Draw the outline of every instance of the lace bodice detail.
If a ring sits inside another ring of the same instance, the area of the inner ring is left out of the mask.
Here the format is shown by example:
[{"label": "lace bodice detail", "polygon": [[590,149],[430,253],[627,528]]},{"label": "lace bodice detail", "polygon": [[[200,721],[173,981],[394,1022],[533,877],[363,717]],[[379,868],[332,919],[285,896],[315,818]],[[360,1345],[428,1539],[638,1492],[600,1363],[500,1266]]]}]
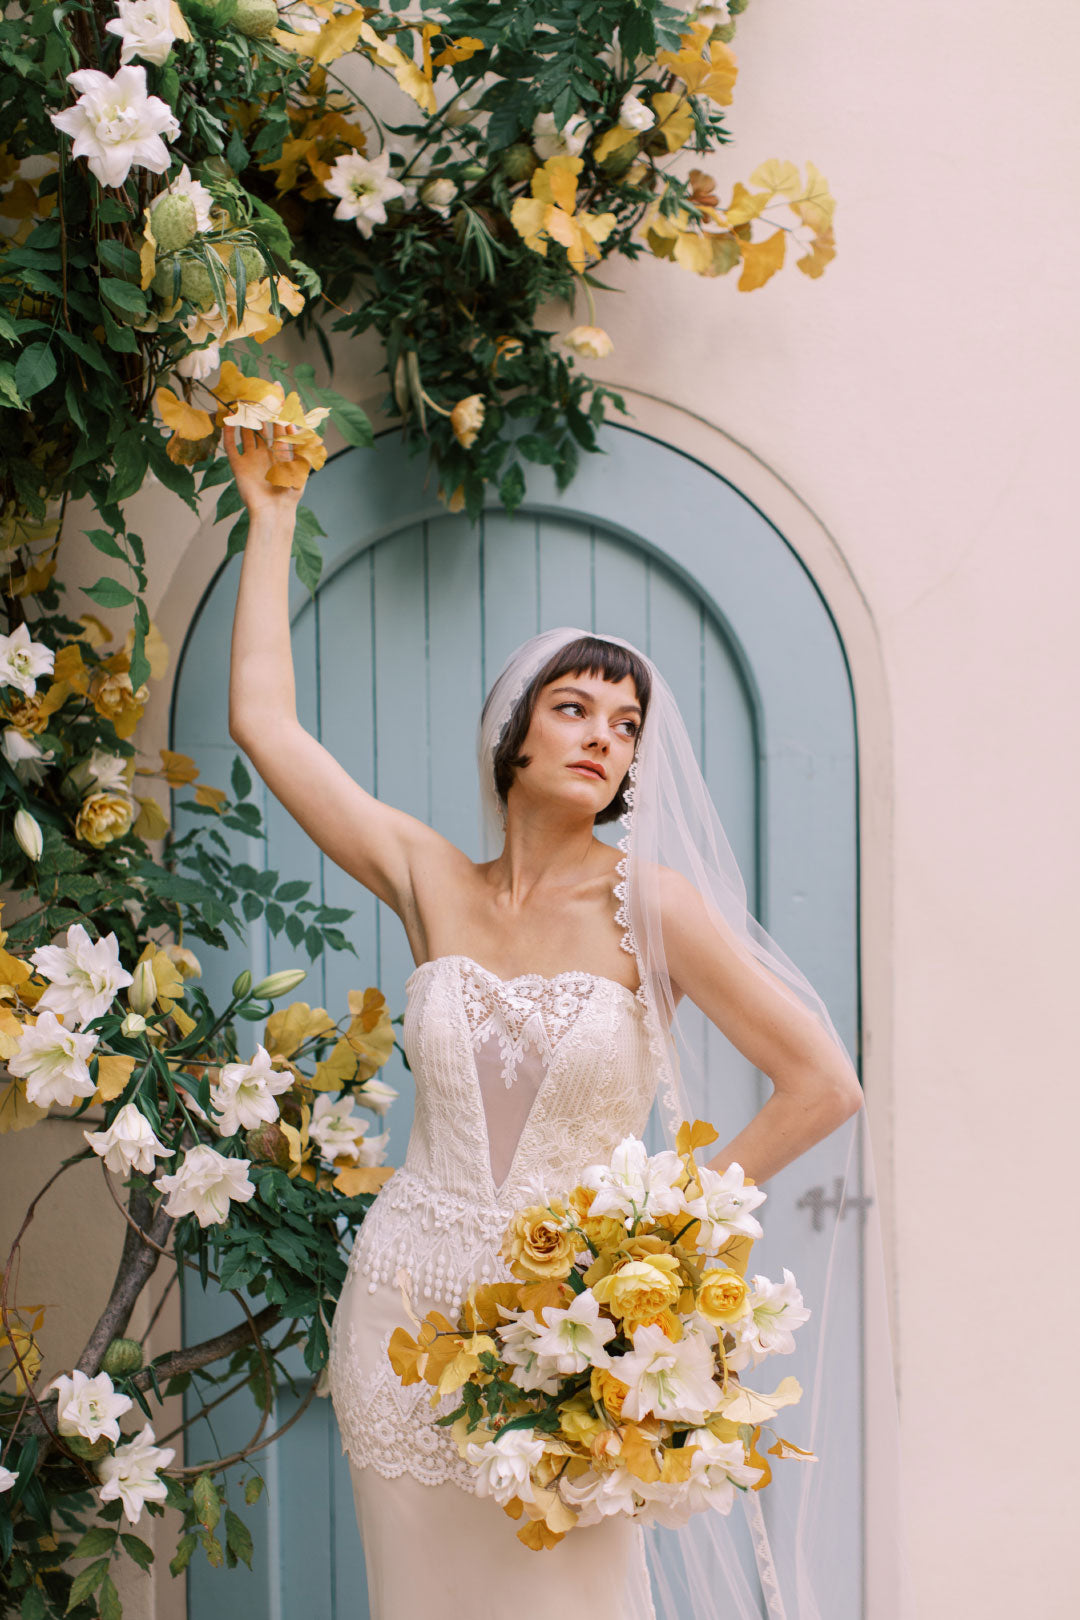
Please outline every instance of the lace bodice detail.
[{"label": "lace bodice detail", "polygon": [[[449,1478],[471,1490],[472,1471],[461,1465],[447,1431],[435,1428],[427,1385],[402,1387],[385,1358],[386,1331],[374,1356],[362,1316],[365,1296],[403,1325],[405,1316],[393,1282],[400,1269],[409,1274],[412,1297],[419,1315],[434,1306],[453,1317],[472,1281],[509,1277],[498,1251],[508,1220],[517,1208],[572,1187],[588,1165],[604,1159],[626,1135],[642,1135],[659,1078],[658,1045],[644,996],[613,980],[579,972],[502,979],[467,956],[443,956],[418,967],[406,982],[404,1045],[416,1086],[414,1119],[405,1161],[375,1198],[353,1246],[348,1281],[333,1322],[330,1382],[344,1445],[354,1460],[393,1476],[406,1470],[430,1483]],[[385,1300],[393,1289],[396,1308]]]}]

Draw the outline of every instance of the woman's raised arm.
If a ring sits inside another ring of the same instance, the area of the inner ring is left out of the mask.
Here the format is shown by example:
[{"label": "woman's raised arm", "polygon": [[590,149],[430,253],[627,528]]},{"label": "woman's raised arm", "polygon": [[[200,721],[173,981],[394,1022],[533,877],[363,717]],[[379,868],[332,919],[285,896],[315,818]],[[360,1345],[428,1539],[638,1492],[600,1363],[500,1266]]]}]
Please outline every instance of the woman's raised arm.
[{"label": "woman's raised arm", "polygon": [[[297,716],[288,606],[288,580],[296,508],[302,491],[268,485],[265,475],[273,460],[288,455],[286,429],[277,425],[272,452],[263,436],[250,429],[225,428],[226,449],[239,489],[250,514],[250,529],[242,569],[231,645],[229,731],[271,791],[326,854],[402,916],[416,912],[412,902],[412,874],[417,856],[447,842],[421,821],[384,804],[354,781],[323,745],[302,727]],[[235,441],[242,434],[242,452]]]}]

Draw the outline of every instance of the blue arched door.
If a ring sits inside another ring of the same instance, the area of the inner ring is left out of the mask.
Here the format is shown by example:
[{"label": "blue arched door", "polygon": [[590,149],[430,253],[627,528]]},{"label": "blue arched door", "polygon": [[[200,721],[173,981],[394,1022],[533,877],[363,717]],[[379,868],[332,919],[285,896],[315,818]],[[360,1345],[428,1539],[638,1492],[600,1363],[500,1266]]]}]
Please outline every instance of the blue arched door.
[{"label": "blue arched door", "polygon": [[[530,501],[512,517],[492,507],[476,525],[445,512],[423,487],[423,467],[389,434],[370,452],[345,452],[314,480],[308,498],[326,532],[324,575],[314,598],[293,582],[293,647],[301,717],[360,782],[384,799],[426,820],[474,856],[479,854],[474,730],[483,696],[509,651],[537,630],[567,623],[624,635],[648,651],[673,686],[748,886],[750,906],[820,989],[852,1054],[858,1051],[855,728],[850,680],[835,625],[811,579],[781,535],[737,490],[701,464],[637,432],[609,426],[602,435],[606,455],[588,458],[565,493],[539,468],[530,473]],[[238,1603],[269,1616],[302,1608],[317,1620],[362,1620],[364,1581],[349,1480],[328,1401],[318,1401],[275,1447],[266,1467],[268,1492],[252,1518],[257,1543],[255,1572],[191,1570],[189,1611],[194,1620],[209,1620]],[[400,921],[325,858],[268,795],[263,795],[268,840],[249,844],[243,859],[313,883],[313,896],[355,913],[347,926],[358,955],[320,958],[301,994],[338,1014],[347,990],[377,983],[397,1013],[412,960]],[[196,757],[206,780],[226,783],[234,752],[226,721],[227,644],[240,565],[225,565],[201,606],[183,653],[174,699],[173,746]],[[829,1620],[856,1620],[861,1613],[861,1476],[858,1222],[841,1226],[838,1278],[846,1319],[835,1343],[850,1360],[851,1409],[831,1441],[850,1455],[850,1493],[823,1532],[836,1537],[838,1584]],[[830,1188],[836,1147],[827,1141],[771,1181],[768,1235],[754,1255],[765,1270],[791,1264],[809,1301],[824,1287],[825,1239],[815,1230],[812,1188]],[[726,1139],[740,1129],[768,1095],[768,1084],[716,1031],[710,1033],[710,1115]],[[411,1078],[395,1058],[385,1073],[402,1093],[390,1114],[390,1162],[402,1162],[411,1118]],[[188,1288],[184,1309],[189,1342],[219,1330],[232,1315]],[[251,967],[308,965],[306,957],[254,926],[249,943]],[[241,1445],[251,1428],[251,1405],[238,1398],[214,1411],[216,1442]],[[229,983],[246,960],[236,953],[205,964],[207,977]]]}]

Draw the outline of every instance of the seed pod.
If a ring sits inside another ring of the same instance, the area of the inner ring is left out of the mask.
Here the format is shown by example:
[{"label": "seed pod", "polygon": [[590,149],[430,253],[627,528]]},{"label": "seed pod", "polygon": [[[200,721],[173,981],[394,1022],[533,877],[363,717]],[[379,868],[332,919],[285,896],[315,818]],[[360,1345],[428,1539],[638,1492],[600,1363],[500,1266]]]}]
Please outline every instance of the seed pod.
[{"label": "seed pod", "polygon": [[231,19],[232,25],[245,36],[254,39],[268,39],[279,25],[278,8],[276,0],[238,0],[237,8]]},{"label": "seed pod", "polygon": [[538,166],[538,160],[531,146],[520,142],[507,148],[503,153],[500,162],[504,174],[511,183],[517,183],[529,179]]},{"label": "seed pod", "polygon": [[151,221],[154,237],[162,254],[174,253],[188,244],[197,233],[197,219],[195,206],[189,196],[165,193],[151,209]]},{"label": "seed pod", "polygon": [[202,310],[208,310],[216,301],[214,286],[208,269],[200,260],[188,258],[183,264],[181,274],[181,289],[183,296]]},{"label": "seed pod", "polygon": [[248,1154],[257,1161],[272,1164],[281,1169],[288,1169],[291,1161],[289,1140],[277,1122],[270,1122],[248,1130],[245,1134],[245,1143]]},{"label": "seed pod", "polygon": [[110,1343],[102,1359],[101,1369],[113,1378],[139,1370],[143,1364],[143,1351],[139,1341],[128,1338],[114,1338]]}]

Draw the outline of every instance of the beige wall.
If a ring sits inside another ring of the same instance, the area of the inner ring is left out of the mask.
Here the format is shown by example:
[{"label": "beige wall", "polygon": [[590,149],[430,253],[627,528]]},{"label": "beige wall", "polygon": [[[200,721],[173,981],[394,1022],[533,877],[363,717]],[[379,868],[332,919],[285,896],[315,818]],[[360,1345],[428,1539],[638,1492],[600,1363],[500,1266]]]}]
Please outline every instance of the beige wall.
[{"label": "beige wall", "polygon": [[[634,389],[635,423],[717,465],[759,501],[803,554],[836,613],[853,664],[860,729],[869,1103],[890,1230],[913,1561],[922,1620],[972,1613],[982,1620],[1065,1620],[1076,1612],[1072,1546],[1079,1503],[1071,1447],[1054,1439],[1076,1416],[1069,1341],[1080,1320],[1071,1288],[1075,1215],[1072,1146],[1080,1121],[1075,1054],[1061,1011],[1073,995],[1073,920],[1078,909],[1075,625],[1080,553],[1070,521],[1078,328],[1074,306],[1080,11],[1068,0],[1018,7],[1000,0],[913,0],[901,7],[823,0],[814,7],[753,0],[736,42],[745,80],[730,118],[738,141],[707,165],[724,191],[766,157],[814,160],[836,193],[839,257],[816,284],[791,267],[753,296],[652,261],[605,272],[626,295],[600,294],[598,316],[617,346],[596,374]],[[158,489],[130,503],[155,560],[155,611],[174,649],[224,542]],[[75,1268],[64,1235],[93,1209],[119,1246],[112,1208],[73,1182],[42,1221],[27,1296],[58,1300],[71,1343]],[[369,407],[382,391],[368,343],[341,354],[337,384]],[[25,1149],[51,1146],[51,1125],[17,1141],[19,1178],[30,1175]],[[150,713],[147,747],[164,742],[165,692]]]}]

